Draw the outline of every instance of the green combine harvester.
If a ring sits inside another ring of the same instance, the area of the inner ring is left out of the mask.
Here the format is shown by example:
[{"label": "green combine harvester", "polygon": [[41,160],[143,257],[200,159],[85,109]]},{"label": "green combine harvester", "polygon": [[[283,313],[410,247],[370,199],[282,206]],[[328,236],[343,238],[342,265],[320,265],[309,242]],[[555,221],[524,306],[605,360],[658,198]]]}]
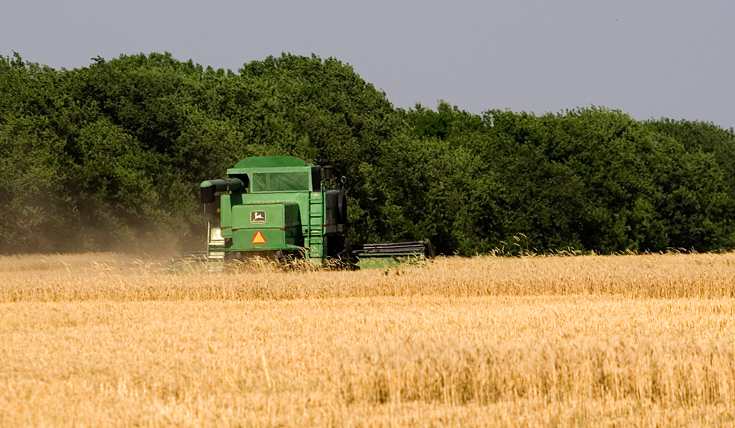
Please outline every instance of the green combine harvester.
[{"label": "green combine harvester", "polygon": [[207,260],[213,263],[223,263],[229,260],[241,260],[255,256],[282,259],[292,257],[306,259],[315,266],[337,265],[352,268],[392,267],[433,256],[433,248],[428,241],[379,244],[352,245],[345,236],[347,225],[347,200],[342,190],[332,188],[334,180],[332,167],[315,165],[290,156],[273,157],[248,157],[226,171],[229,178],[209,180],[201,183],[201,201],[206,207],[220,198],[219,219],[208,223],[209,233],[207,248]]}]

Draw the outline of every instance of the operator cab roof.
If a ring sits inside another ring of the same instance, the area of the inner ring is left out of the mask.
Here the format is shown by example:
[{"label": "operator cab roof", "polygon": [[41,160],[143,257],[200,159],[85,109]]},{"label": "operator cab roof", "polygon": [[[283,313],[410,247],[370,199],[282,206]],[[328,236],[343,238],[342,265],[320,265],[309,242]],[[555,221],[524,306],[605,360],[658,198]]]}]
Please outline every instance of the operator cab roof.
[{"label": "operator cab roof", "polygon": [[286,192],[319,191],[321,187],[321,167],[312,164],[291,156],[272,156],[268,157],[248,157],[237,163],[234,168],[227,169],[227,173],[230,177],[239,178],[248,183],[249,191],[253,193],[272,192]]},{"label": "operator cab roof", "polygon": [[267,156],[265,157],[248,157],[238,162],[232,169],[240,170],[241,169],[264,168],[295,167],[310,167],[314,165],[292,156]]}]

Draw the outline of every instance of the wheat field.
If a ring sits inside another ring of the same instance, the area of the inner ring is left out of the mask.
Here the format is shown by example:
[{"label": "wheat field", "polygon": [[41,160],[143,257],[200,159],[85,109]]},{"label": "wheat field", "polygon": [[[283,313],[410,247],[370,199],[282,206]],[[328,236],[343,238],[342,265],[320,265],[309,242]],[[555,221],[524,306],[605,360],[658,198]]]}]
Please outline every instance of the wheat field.
[{"label": "wheat field", "polygon": [[363,427],[546,426],[735,426],[735,254],[440,258],[419,268],[363,271],[282,271],[264,261],[213,274],[195,264],[181,268],[116,254],[55,255],[0,257],[0,426],[220,426],[224,427],[297,426]]}]

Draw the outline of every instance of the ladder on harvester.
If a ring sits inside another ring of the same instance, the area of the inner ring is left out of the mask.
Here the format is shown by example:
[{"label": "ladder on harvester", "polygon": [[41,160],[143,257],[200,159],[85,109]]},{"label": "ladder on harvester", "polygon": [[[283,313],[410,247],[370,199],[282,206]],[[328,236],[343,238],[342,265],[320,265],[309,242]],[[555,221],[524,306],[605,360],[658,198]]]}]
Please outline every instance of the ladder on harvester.
[{"label": "ladder on harvester", "polygon": [[224,249],[225,245],[225,241],[221,234],[221,229],[217,227],[213,228],[209,222],[207,224],[208,230],[207,253],[206,258],[209,265],[209,271],[221,271],[223,267],[225,259],[225,253]]},{"label": "ladder on harvester", "polygon": [[311,192],[309,199],[309,220],[307,236],[308,240],[306,244],[309,257],[314,264],[321,266],[324,256],[323,216],[323,194],[320,192]]}]

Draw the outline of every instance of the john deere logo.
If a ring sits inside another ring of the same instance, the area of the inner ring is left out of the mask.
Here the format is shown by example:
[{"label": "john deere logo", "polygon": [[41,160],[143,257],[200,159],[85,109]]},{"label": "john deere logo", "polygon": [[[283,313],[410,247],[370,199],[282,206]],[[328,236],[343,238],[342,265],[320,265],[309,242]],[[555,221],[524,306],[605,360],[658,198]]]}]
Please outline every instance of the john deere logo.
[{"label": "john deere logo", "polygon": [[265,211],[255,210],[257,211],[251,211],[251,223],[257,224],[264,223],[265,223],[266,219],[266,216]]}]

